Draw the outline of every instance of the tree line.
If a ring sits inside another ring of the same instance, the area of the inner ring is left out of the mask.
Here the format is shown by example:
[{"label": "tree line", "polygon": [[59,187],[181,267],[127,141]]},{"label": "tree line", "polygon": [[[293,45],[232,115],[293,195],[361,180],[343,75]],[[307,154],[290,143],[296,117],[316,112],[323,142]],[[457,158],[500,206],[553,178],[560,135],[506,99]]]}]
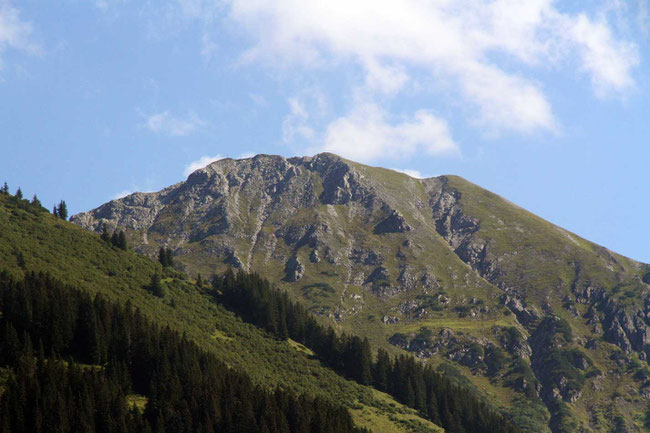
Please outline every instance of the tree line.
[{"label": "tree line", "polygon": [[102,224],[102,232],[100,236],[103,241],[117,248],[121,249],[125,251],[128,249],[128,245],[127,241],[126,236],[123,230],[118,231],[114,230],[110,235],[106,224]]},{"label": "tree line", "polygon": [[368,339],[346,334],[339,335],[330,327],[324,327],[299,303],[291,301],[286,293],[271,287],[269,281],[256,274],[248,274],[240,270],[236,275],[231,269],[220,275],[212,276],[213,295],[228,308],[234,311],[245,320],[265,329],[279,339],[291,339],[301,343],[316,353],[320,360],[341,374],[364,385],[370,385],[381,391],[389,393],[400,402],[419,411],[422,416],[441,426],[449,433],[517,433],[521,431],[507,419],[489,407],[486,402],[433,369],[416,361],[412,356],[403,355],[392,359],[385,350],[379,349],[375,360]]},{"label": "tree line", "polygon": [[[0,189],[0,195],[6,196],[13,200],[18,207],[24,210],[35,212],[46,211],[42,204],[35,193],[31,201],[24,198],[22,190],[19,186],[13,196],[9,191],[8,185],[5,181],[3,185]],[[67,206],[64,200],[61,200],[59,204],[54,206],[52,212],[53,215],[62,219],[67,220],[68,214]]]},{"label": "tree line", "polygon": [[[2,271],[0,279],[0,366],[12,371],[0,400],[0,433],[80,432],[87,433],[147,432],[156,433],[212,432],[315,433],[338,432],[362,433],[367,431],[354,427],[348,410],[328,400],[303,396],[279,389],[272,390],[254,385],[246,374],[230,368],[186,338],[169,329],[154,325],[128,303],[124,305],[108,302],[99,295],[92,297],[45,274],[26,273],[24,280],[15,280]],[[143,409],[128,402],[133,393],[147,398]]]}]

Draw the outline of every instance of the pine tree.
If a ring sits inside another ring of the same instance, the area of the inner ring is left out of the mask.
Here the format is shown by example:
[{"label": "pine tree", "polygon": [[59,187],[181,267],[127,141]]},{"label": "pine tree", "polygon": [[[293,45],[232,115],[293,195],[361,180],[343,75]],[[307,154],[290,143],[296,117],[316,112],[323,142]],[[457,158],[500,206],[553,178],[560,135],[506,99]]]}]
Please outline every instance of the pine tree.
[{"label": "pine tree", "polygon": [[202,288],[204,284],[203,278],[202,277],[200,273],[198,273],[196,280],[196,285],[200,288]]},{"label": "pine tree", "polygon": [[107,225],[104,223],[102,227],[102,231],[101,238],[104,242],[109,243],[110,241],[110,236],[108,232]]},{"label": "pine tree", "polygon": [[0,193],[2,193],[4,195],[8,195],[9,193],[9,188],[6,181],[4,184],[2,188],[0,189]]},{"label": "pine tree", "polygon": [[21,188],[19,187],[16,192],[15,195],[15,197],[19,199],[23,199],[23,194]]},{"label": "pine tree", "polygon": [[377,389],[384,392],[388,392],[388,380],[391,368],[391,361],[388,353],[386,350],[379,348],[377,355],[377,361],[374,366],[374,373],[373,377],[374,385]]},{"label": "pine tree", "polygon": [[172,267],[174,266],[172,251],[170,248],[166,248],[165,253],[167,266]]},{"label": "pine tree", "polygon": [[172,252],[170,248],[162,247],[160,247],[158,257],[158,259],[160,263],[163,267],[173,267],[173,259]]},{"label": "pine tree", "polygon": [[16,258],[18,266],[23,269],[25,269],[26,265],[26,263],[22,251],[18,251],[16,254]]},{"label": "pine tree", "polygon": [[118,247],[119,240],[118,233],[116,230],[114,230],[111,237],[111,244],[116,247]]},{"label": "pine tree", "polygon": [[18,362],[22,351],[21,349],[22,345],[19,338],[17,331],[11,323],[6,323],[3,334],[4,340],[0,353],[0,364],[12,366]]},{"label": "pine tree", "polygon": [[58,207],[58,215],[61,219],[66,220],[67,220],[68,216],[68,213],[67,206],[65,202],[66,201],[61,200]]},{"label": "pine tree", "polygon": [[125,231],[120,231],[118,237],[117,245],[118,247],[119,248],[126,251],[128,248],[126,236],[124,232]]},{"label": "pine tree", "polygon": [[53,216],[57,217],[59,216],[58,213],[58,209],[56,205],[54,205],[53,208],[52,212]]},{"label": "pine tree", "polygon": [[160,276],[156,273],[152,275],[150,283],[148,288],[151,293],[155,296],[162,298],[165,296],[164,289],[162,285]]},{"label": "pine tree", "polygon": [[42,205],[36,194],[35,193],[31,202],[31,204],[36,206],[41,207]]},{"label": "pine tree", "polygon": [[372,357],[370,344],[368,338],[364,338],[361,346],[360,359],[359,358],[360,366],[360,383],[364,385],[368,385],[372,383]]},{"label": "pine tree", "polygon": [[165,247],[160,247],[158,257],[158,259],[160,263],[163,267],[167,267],[168,266],[167,253]]}]

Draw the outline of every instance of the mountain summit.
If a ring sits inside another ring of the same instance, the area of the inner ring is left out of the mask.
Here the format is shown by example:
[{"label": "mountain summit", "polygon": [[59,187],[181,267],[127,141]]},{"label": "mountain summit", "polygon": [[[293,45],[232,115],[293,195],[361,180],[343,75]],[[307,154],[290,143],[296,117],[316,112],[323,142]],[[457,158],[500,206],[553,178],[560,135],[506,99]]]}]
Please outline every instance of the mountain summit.
[{"label": "mountain summit", "polygon": [[650,268],[594,244],[540,218],[498,196],[454,175],[419,180],[388,169],[370,167],[326,153],[312,157],[288,158],[266,155],[240,160],[222,159],[192,173],[186,180],[154,193],[135,193],[72,217],[74,223],[99,233],[104,228],[124,230],[135,250],[154,257],[162,246],[172,249],[177,265],[191,273],[207,275],[232,267],[263,274],[326,321],[342,330],[368,337],[373,343],[396,352],[406,350],[473,385],[527,431],[625,431],[640,431],[650,393],[650,373],[646,361],[650,355]]}]

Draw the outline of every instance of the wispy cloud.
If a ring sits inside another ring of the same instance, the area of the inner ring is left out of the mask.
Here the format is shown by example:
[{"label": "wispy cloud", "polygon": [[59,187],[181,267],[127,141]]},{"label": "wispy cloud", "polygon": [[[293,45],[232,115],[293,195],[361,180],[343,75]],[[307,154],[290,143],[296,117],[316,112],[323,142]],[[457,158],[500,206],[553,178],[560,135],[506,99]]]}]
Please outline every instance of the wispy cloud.
[{"label": "wispy cloud", "polygon": [[[212,163],[221,160],[227,157],[220,154],[216,155],[212,156],[205,155],[196,160],[189,163],[185,168],[183,174],[186,177],[195,171],[199,169],[203,168]],[[235,157],[234,159],[245,159],[253,157],[255,154],[251,152],[245,152]]]},{"label": "wispy cloud", "polygon": [[[365,72],[364,85],[379,94],[396,94],[409,82],[416,71],[426,71],[432,76],[455,84],[459,96],[475,108],[475,120],[496,130],[510,130],[526,133],[539,130],[555,130],[558,123],[542,84],[530,77],[532,69],[544,69],[562,66],[562,59],[577,59],[582,70],[590,76],[596,92],[624,92],[634,85],[633,70],[639,63],[636,45],[617,38],[604,17],[592,18],[586,13],[570,14],[557,9],[554,0],[471,0],[431,2],[416,0],[393,1],[389,0],[332,0],[326,3],[315,0],[277,0],[273,2],[230,0],[230,17],[254,35],[256,42],[244,55],[244,59],[282,65],[299,64],[307,68],[354,60]],[[501,64],[495,58],[506,59]]]},{"label": "wispy cloud", "polygon": [[184,170],[183,175],[186,177],[195,171],[204,167],[214,162],[226,158],[222,155],[218,154],[217,155],[211,156],[206,155],[201,157],[197,160],[193,161],[186,166]]},{"label": "wispy cloud", "polygon": [[633,87],[635,82],[630,72],[640,61],[636,45],[629,42],[617,41],[604,18],[598,21],[592,21],[586,15],[582,14],[570,23],[571,36],[579,45],[579,51],[582,61],[582,69],[590,76],[597,95],[603,97],[612,92],[622,91]]},{"label": "wispy cloud", "polygon": [[[21,19],[19,10],[11,5],[8,0],[0,0],[0,55],[6,50],[11,49],[31,54],[37,54],[41,52],[40,46],[32,40],[32,35],[33,29],[32,24]],[[0,56],[0,69],[3,65],[2,60]]]},{"label": "wispy cloud", "polygon": [[167,111],[155,113],[148,116],[144,126],[152,132],[173,136],[186,136],[191,134],[200,128],[205,126],[208,124],[193,113],[189,113],[186,117],[177,117],[172,115]]},{"label": "wispy cloud", "polygon": [[413,156],[417,152],[432,155],[458,155],[460,151],[458,146],[451,136],[447,123],[429,111],[423,110],[417,111],[412,117],[395,122],[390,122],[387,113],[375,104],[367,103],[358,106],[350,113],[331,122],[326,129],[322,146],[322,150],[339,154],[355,160],[367,162],[383,158],[401,159]]},{"label": "wispy cloud", "polygon": [[135,191],[127,189],[120,191],[115,194],[111,197],[112,200],[116,200],[127,196],[133,194]]},{"label": "wispy cloud", "polygon": [[300,95],[294,96],[288,99],[289,113],[283,118],[282,128],[283,138],[285,142],[289,143],[298,140],[312,142],[317,139],[317,132],[314,124],[321,120],[325,115],[327,111],[327,102],[325,96],[319,89],[304,89]]},{"label": "wispy cloud", "polygon": [[430,176],[424,176],[420,171],[412,169],[410,169],[391,168],[391,171],[392,170],[403,173],[411,177],[419,179],[423,179]]}]

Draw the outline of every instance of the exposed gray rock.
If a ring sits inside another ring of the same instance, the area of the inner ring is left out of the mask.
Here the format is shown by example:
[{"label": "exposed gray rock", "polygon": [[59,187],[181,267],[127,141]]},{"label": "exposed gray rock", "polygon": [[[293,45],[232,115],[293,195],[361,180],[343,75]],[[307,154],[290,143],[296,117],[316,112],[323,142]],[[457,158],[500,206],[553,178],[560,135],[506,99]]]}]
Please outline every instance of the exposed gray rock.
[{"label": "exposed gray rock", "polygon": [[375,226],[374,231],[376,234],[395,233],[402,233],[406,232],[411,231],[411,228],[400,213],[396,211],[393,211],[390,216],[389,216]]},{"label": "exposed gray rock", "polygon": [[382,266],[379,266],[373,270],[371,274],[365,280],[364,284],[376,283],[380,281],[389,281],[389,276],[388,269]]},{"label": "exposed gray rock", "polygon": [[383,263],[384,259],[381,255],[371,250],[365,249],[353,249],[350,253],[348,257],[353,263],[372,266],[379,266]]},{"label": "exposed gray rock", "polygon": [[510,309],[516,315],[518,320],[523,324],[526,325],[530,324],[535,321],[539,320],[541,316],[535,307],[528,307],[517,297],[508,295],[504,295],[504,305]]},{"label": "exposed gray rock", "polygon": [[387,324],[392,324],[399,323],[400,319],[398,317],[394,316],[384,315],[382,318],[382,323]]},{"label": "exposed gray rock", "polygon": [[299,281],[303,277],[304,271],[304,267],[296,257],[291,257],[287,262],[285,268],[285,272],[287,281],[294,282]]}]

